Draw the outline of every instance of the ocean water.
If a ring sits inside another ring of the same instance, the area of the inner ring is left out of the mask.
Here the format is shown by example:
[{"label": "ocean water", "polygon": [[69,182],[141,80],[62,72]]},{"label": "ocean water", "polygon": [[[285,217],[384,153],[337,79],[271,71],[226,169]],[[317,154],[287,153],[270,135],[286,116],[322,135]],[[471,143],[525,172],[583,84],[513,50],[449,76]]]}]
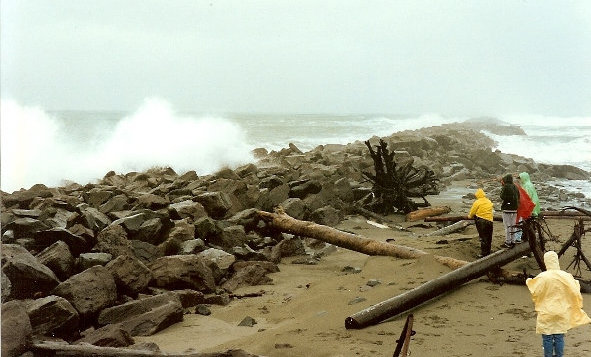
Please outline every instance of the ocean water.
[{"label": "ocean water", "polygon": [[[259,147],[277,151],[292,142],[302,150],[309,150],[321,144],[338,143],[343,144],[376,136],[385,136],[399,131],[468,120],[461,117],[447,117],[435,114],[411,115],[290,115],[268,114],[231,114],[217,115],[178,112],[167,101],[160,99],[148,99],[134,112],[85,112],[75,111],[49,112],[39,108],[25,107],[13,101],[2,100],[0,107],[1,131],[1,190],[10,192],[40,183],[56,187],[70,181],[83,184],[96,181],[112,170],[119,173],[142,171],[155,166],[171,166],[179,175],[191,169],[202,175],[211,173],[225,166],[233,167],[253,161],[250,150]],[[538,162],[574,165],[591,172],[591,117],[560,118],[526,115],[496,117],[501,121],[522,126],[527,136],[502,136],[486,133],[498,143],[499,150],[532,158]],[[577,181],[569,184],[572,189],[591,197],[591,182]]]}]

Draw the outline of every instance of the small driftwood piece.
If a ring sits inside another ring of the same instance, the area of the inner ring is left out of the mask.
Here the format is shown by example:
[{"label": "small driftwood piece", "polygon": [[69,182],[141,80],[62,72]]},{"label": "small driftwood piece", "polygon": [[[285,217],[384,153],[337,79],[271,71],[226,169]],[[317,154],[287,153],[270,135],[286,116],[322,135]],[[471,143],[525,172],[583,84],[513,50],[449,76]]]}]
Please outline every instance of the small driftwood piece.
[{"label": "small driftwood piece", "polygon": [[427,236],[440,236],[445,235],[459,231],[463,230],[464,229],[470,225],[474,223],[473,220],[461,220],[438,230],[434,232],[427,234]]},{"label": "small driftwood piece", "polygon": [[414,221],[427,218],[428,217],[437,216],[451,212],[451,208],[447,206],[439,206],[433,207],[425,208],[410,212],[406,216],[406,221]]}]

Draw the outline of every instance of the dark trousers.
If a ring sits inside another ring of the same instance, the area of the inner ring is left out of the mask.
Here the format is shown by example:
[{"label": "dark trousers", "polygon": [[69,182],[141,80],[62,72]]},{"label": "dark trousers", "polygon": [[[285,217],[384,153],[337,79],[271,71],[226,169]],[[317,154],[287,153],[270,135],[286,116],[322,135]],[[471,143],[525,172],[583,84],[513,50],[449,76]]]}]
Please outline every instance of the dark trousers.
[{"label": "dark trousers", "polygon": [[475,223],[480,238],[481,246],[481,253],[483,256],[491,254],[491,250],[493,227],[493,222],[477,217],[476,216]]}]

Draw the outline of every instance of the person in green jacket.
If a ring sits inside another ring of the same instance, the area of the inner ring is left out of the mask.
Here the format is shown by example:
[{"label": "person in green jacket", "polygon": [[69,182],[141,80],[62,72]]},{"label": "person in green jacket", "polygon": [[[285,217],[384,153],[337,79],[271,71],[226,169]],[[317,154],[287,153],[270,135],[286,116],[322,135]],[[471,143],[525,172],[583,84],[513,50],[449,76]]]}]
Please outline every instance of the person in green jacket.
[{"label": "person in green jacket", "polygon": [[502,202],[501,206],[503,222],[505,229],[506,237],[503,246],[505,248],[512,248],[515,243],[515,234],[517,230],[516,226],[517,210],[519,203],[519,191],[513,182],[513,178],[511,174],[508,174],[501,179],[502,187],[500,195]]},{"label": "person in green jacket", "polygon": [[532,217],[537,217],[540,212],[540,205],[538,195],[534,186],[530,179],[530,175],[526,172],[522,172],[519,174],[521,185],[521,187],[525,190],[532,201],[535,205],[535,206],[532,212]]}]

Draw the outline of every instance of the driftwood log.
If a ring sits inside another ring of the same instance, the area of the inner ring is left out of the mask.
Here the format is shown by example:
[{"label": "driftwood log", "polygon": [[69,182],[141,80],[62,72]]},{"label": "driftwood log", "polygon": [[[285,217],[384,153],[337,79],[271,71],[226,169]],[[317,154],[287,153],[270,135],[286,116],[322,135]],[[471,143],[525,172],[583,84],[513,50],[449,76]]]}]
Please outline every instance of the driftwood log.
[{"label": "driftwood log", "polygon": [[346,318],[344,326],[348,329],[360,329],[378,323],[408,310],[437,297],[458,287],[469,281],[487,274],[487,272],[504,265],[528,253],[530,249],[529,244],[520,244],[511,249],[498,251],[490,255],[452,271],[440,277],[430,281],[416,288],[397,296],[379,303]]},{"label": "driftwood log", "polygon": [[449,234],[458,231],[465,229],[465,228],[474,223],[474,221],[472,220],[461,220],[431,233],[427,234],[427,236],[440,236]]},{"label": "driftwood log", "polygon": [[429,217],[436,216],[448,213],[451,211],[451,208],[447,206],[439,206],[435,207],[424,208],[410,212],[406,216],[406,221],[414,221],[422,219]]},{"label": "driftwood log", "polygon": [[[417,259],[422,256],[430,254],[422,250],[406,246],[377,241],[359,235],[341,231],[337,229],[327,226],[308,221],[304,221],[298,220],[288,215],[279,207],[275,213],[262,211],[258,211],[259,216],[265,221],[270,223],[273,227],[283,232],[306,237],[312,238],[344,248],[356,251],[364,254],[371,255],[390,256],[405,259]],[[501,279],[505,282],[510,283],[523,284],[524,280],[520,273],[508,271],[501,269],[494,272],[494,279]],[[435,260],[451,269],[456,269],[468,264],[469,262],[449,257],[433,255]]]},{"label": "driftwood log", "polygon": [[204,353],[183,353],[169,354],[165,353],[141,350],[135,350],[126,348],[110,347],[104,347],[85,344],[75,344],[71,345],[40,341],[33,344],[31,347],[34,356],[66,356],[89,357],[153,357],[157,356],[176,357],[257,357],[258,355],[251,354],[241,350],[229,350],[224,352]]}]

